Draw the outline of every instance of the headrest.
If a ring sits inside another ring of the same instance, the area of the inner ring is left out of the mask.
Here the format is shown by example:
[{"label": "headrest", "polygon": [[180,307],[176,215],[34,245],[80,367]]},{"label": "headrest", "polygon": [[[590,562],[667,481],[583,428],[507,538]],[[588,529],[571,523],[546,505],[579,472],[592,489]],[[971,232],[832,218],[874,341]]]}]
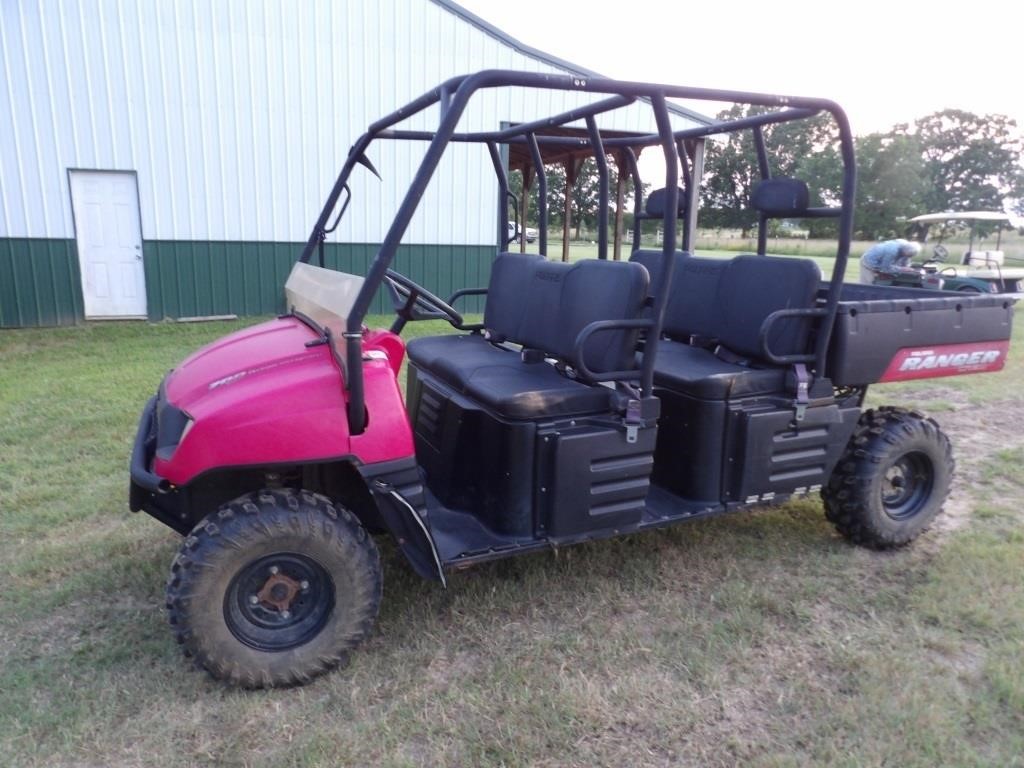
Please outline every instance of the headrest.
[{"label": "headrest", "polygon": [[760,181],[755,187],[751,195],[751,201],[752,207],[763,213],[773,217],[784,217],[796,216],[807,211],[809,204],[809,191],[806,183],[797,179],[786,177],[776,177]]},{"label": "headrest", "polygon": [[[664,217],[665,209],[667,194],[667,188],[661,188],[651,192],[646,201],[645,210],[649,216]],[[678,189],[677,213],[677,217],[681,217],[685,216],[687,205],[687,196],[683,189]]]}]

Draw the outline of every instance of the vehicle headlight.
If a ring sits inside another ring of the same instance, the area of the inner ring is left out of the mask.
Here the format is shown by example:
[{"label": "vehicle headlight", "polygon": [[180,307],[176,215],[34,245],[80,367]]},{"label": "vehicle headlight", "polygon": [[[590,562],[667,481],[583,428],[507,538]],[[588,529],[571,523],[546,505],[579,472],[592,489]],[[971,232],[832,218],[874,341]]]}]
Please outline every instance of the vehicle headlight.
[{"label": "vehicle headlight", "polygon": [[156,454],[163,460],[169,459],[190,430],[194,424],[194,420],[184,411],[162,399],[158,402],[156,415],[157,427]]}]

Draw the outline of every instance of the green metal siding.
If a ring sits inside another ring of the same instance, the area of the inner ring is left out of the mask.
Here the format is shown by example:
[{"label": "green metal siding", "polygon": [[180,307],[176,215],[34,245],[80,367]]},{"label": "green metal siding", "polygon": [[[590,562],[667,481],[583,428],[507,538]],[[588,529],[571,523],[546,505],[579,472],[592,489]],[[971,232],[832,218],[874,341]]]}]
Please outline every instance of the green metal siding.
[{"label": "green metal siding", "polygon": [[[295,243],[181,241],[143,241],[149,318],[154,321],[171,318],[234,314],[241,315],[275,314],[284,310],[283,285],[304,244]],[[0,239],[0,327],[15,327],[75,324],[83,319],[81,284],[74,240]],[[402,245],[395,259],[394,268],[443,297],[462,287],[487,286],[494,246],[438,245]],[[325,266],[359,275],[365,274],[378,246],[370,244],[330,244],[325,244]],[[391,312],[391,305],[381,291],[371,308],[371,312]],[[481,311],[482,300],[471,297],[459,303],[464,311]]]},{"label": "green metal siding", "polygon": [[78,322],[83,318],[79,265],[74,240],[25,238],[0,238],[0,327],[68,325]]},{"label": "green metal siding", "polygon": [[[283,285],[304,244],[291,243],[171,241],[146,241],[144,245],[149,317],[155,319],[231,314],[244,315],[272,314],[284,311]],[[493,247],[457,245],[401,245],[396,256],[393,268],[444,298],[459,288],[486,286],[495,252]],[[371,244],[348,244],[326,243],[324,251],[326,267],[358,275],[365,274],[379,246]],[[391,312],[391,305],[381,291],[371,307],[371,313]],[[459,305],[467,311],[481,311],[480,299],[468,299]]]}]

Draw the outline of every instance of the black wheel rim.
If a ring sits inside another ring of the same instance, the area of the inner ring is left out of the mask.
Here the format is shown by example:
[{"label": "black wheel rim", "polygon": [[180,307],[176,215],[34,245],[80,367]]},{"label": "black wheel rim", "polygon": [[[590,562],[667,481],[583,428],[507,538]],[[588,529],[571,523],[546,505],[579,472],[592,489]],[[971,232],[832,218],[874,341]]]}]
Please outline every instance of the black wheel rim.
[{"label": "black wheel rim", "polygon": [[894,520],[906,520],[916,515],[925,505],[930,496],[934,482],[934,473],[931,461],[926,454],[919,452],[910,452],[899,457],[887,468],[883,476],[882,493],[883,506],[887,515]]},{"label": "black wheel rim", "polygon": [[322,630],[335,606],[334,584],[326,570],[315,560],[299,553],[276,553],[258,559],[243,567],[232,581],[225,596],[224,613],[227,626],[235,637],[250,647],[265,651],[282,651],[305,644]]}]

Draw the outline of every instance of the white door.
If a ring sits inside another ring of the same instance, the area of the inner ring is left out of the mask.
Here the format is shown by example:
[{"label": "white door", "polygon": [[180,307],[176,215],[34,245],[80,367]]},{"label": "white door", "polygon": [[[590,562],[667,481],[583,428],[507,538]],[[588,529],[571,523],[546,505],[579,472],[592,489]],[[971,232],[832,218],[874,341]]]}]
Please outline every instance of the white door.
[{"label": "white door", "polygon": [[103,318],[146,317],[147,309],[139,207],[135,173],[128,172],[87,171],[72,170],[70,174],[70,186],[83,288],[84,310],[86,318]]}]

